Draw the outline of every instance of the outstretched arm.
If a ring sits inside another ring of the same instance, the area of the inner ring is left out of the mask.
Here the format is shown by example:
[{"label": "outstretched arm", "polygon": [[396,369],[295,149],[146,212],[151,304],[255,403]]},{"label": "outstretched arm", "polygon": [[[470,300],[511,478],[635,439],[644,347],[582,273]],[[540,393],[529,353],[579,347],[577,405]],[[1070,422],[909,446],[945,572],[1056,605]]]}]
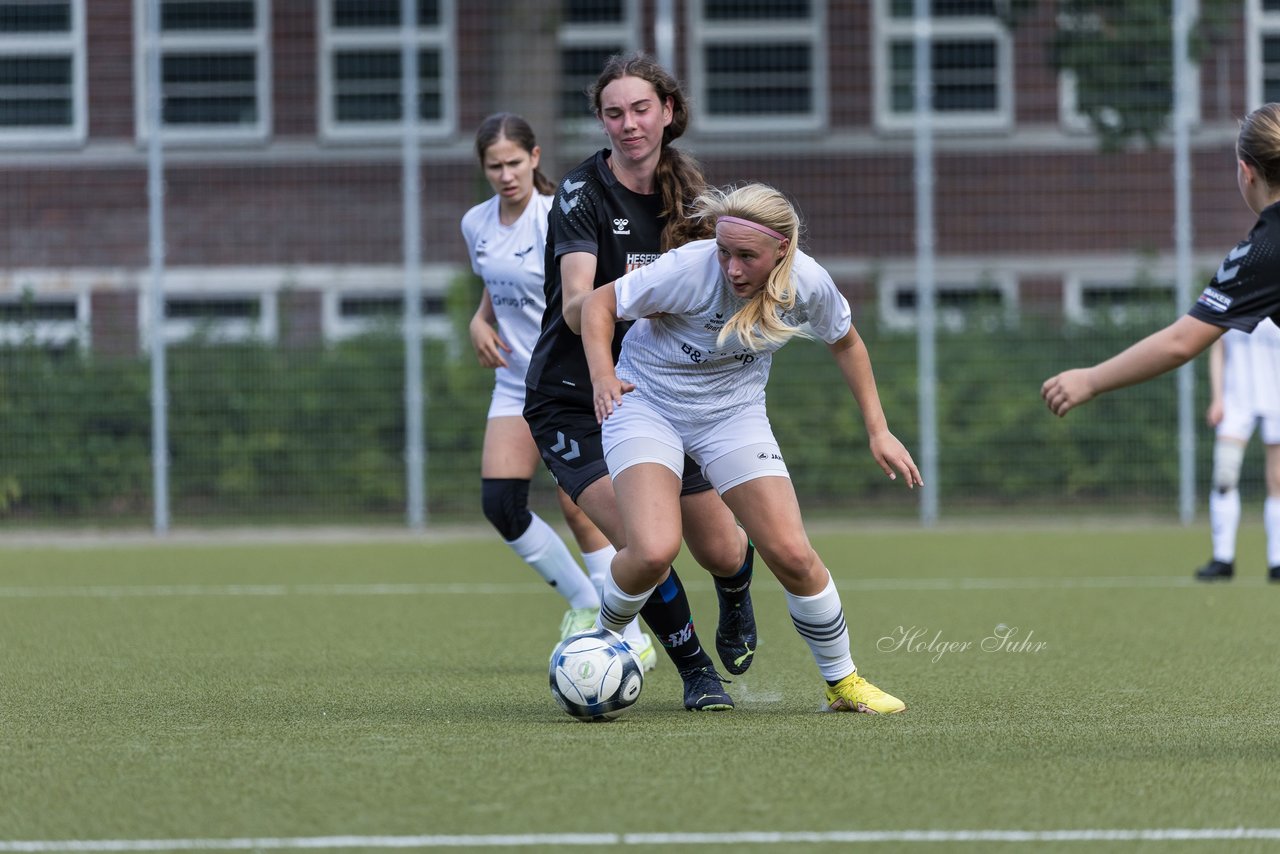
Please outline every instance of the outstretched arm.
[{"label": "outstretched arm", "polygon": [[923,484],[919,471],[907,449],[889,430],[881,404],[868,352],[856,330],[851,326],[847,334],[829,347],[860,409],[868,433],[871,451],[877,463],[891,479],[896,479],[895,469],[903,474],[909,488]]},{"label": "outstretched arm", "polygon": [[613,361],[612,343],[617,319],[617,305],[615,283],[610,283],[592,291],[581,304],[581,335],[593,388],[593,401],[598,422],[603,423],[621,403],[622,395],[636,388],[632,383],[619,381]]},{"label": "outstretched arm", "polygon": [[1073,408],[1090,400],[1100,394],[1143,382],[1181,366],[1206,349],[1226,332],[1224,328],[1185,315],[1172,324],[1136,343],[1112,358],[1091,367],[1065,371],[1045,381],[1040,392],[1050,411],[1061,417]]}]

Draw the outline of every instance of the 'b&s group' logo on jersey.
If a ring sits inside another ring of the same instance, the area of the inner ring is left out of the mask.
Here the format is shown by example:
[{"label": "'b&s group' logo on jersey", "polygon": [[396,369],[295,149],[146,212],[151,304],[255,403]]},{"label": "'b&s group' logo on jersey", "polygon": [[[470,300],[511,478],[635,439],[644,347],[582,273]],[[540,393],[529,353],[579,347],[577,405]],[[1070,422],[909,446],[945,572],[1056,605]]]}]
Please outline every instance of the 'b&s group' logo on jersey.
[{"label": "'b&s group' logo on jersey", "polygon": [[630,235],[629,224],[629,220],[625,218],[615,218],[613,221],[613,234],[618,235]]}]

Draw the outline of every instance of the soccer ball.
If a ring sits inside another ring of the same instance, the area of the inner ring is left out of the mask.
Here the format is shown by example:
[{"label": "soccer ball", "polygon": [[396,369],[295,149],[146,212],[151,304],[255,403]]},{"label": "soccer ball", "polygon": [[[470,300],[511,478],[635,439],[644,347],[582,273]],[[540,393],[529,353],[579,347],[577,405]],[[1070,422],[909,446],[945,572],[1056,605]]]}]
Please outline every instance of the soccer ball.
[{"label": "soccer ball", "polygon": [[606,629],[595,629],[570,636],[558,645],[551,657],[549,679],[552,696],[564,711],[578,720],[587,722],[612,720],[637,701],[643,682],[642,668],[638,659],[618,634]]}]

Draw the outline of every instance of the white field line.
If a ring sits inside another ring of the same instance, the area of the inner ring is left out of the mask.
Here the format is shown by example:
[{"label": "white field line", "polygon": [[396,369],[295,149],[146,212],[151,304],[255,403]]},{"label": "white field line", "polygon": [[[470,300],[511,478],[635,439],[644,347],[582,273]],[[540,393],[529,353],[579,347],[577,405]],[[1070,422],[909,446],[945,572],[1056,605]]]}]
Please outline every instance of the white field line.
[{"label": "white field line", "polygon": [[234,838],[59,840],[0,840],[0,852],[133,852],[178,851],[375,849],[564,846],[663,846],[810,843],[831,843],[1084,842],[1152,842],[1269,840],[1280,841],[1280,828],[1234,828],[1080,829],[1052,830],[936,830],[689,833],[452,835],[351,836]]},{"label": "white field line", "polygon": [[[213,597],[354,596],[520,595],[545,592],[547,585],[533,582],[494,583],[462,583],[294,584],[148,585],[28,586],[0,587],[0,599],[51,598]],[[996,577],[989,578],[843,579],[837,584],[842,591],[973,591],[1184,588],[1208,586],[1189,577],[1139,577],[1074,577],[1042,578]],[[1236,579],[1228,587],[1261,587],[1268,583],[1260,579]],[[711,590],[709,583],[698,581],[685,585],[691,591]]]}]

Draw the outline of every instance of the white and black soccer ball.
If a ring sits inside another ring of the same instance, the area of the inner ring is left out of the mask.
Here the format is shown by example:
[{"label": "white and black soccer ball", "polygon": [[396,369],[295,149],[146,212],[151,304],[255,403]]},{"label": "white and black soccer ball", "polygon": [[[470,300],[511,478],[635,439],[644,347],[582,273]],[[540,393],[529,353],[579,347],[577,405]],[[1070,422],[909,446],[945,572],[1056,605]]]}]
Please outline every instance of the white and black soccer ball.
[{"label": "white and black soccer ball", "polygon": [[595,629],[570,636],[560,643],[552,654],[549,675],[552,696],[564,711],[578,720],[587,722],[612,720],[637,701],[643,685],[643,672],[639,660],[618,634],[606,629]]}]

